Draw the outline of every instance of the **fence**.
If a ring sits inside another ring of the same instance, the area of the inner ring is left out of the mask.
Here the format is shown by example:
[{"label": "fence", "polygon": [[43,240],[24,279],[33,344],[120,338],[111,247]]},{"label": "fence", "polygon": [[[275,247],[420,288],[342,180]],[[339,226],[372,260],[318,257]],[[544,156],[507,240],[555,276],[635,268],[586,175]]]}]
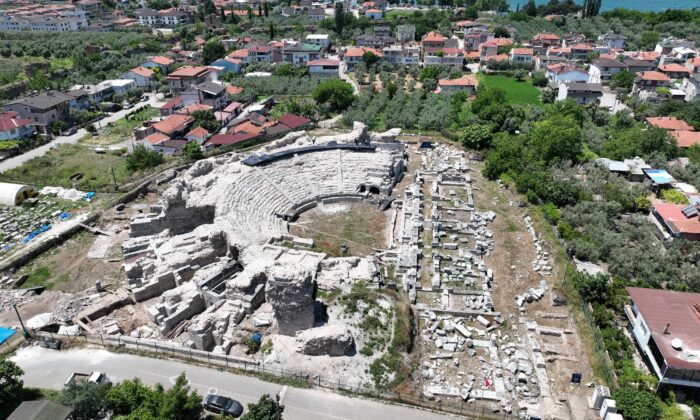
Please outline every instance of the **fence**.
[{"label": "fence", "polygon": [[477,407],[461,400],[458,402],[428,399],[419,392],[388,392],[377,390],[374,386],[367,384],[356,385],[345,383],[341,380],[335,381],[326,380],[320,375],[314,378],[291,370],[275,369],[261,364],[257,361],[183,347],[160,341],[117,335],[60,335],[55,333],[36,331],[32,330],[31,335],[36,338],[46,337],[55,338],[69,338],[82,342],[105,347],[117,347],[122,349],[149,352],[158,354],[191,362],[201,362],[210,367],[223,367],[254,374],[268,375],[289,381],[293,387],[295,381],[300,385],[304,384],[358,396],[362,396],[419,408],[455,414],[470,418],[498,420],[518,419],[518,414],[499,413],[482,406]]}]

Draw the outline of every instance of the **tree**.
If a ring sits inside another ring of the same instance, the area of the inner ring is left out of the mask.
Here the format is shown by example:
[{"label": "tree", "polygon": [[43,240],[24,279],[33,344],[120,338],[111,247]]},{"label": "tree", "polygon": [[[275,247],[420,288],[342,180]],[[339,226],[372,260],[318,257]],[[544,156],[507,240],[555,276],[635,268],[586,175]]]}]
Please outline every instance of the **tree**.
[{"label": "tree", "polygon": [[72,417],[77,420],[88,420],[101,417],[100,414],[105,410],[105,406],[104,402],[109,386],[105,384],[100,384],[88,382],[71,382],[67,388],[63,389],[56,402],[73,408]]},{"label": "tree", "polygon": [[460,141],[465,148],[480,149],[488,148],[490,145],[492,137],[491,126],[484,124],[472,124],[463,130],[460,137]]},{"label": "tree", "polygon": [[548,83],[548,80],[546,74],[542,71],[538,70],[532,72],[532,82],[534,86],[541,87],[546,87]]},{"label": "tree", "polygon": [[601,7],[602,0],[584,0],[582,14],[583,18],[590,18],[598,15]]},{"label": "tree", "polygon": [[335,31],[338,37],[342,37],[342,34],[344,26],[344,9],[343,2],[336,2],[335,5],[334,13],[335,27]]},{"label": "tree", "polygon": [[187,159],[195,161],[201,159],[203,155],[200,145],[195,141],[191,141],[184,146],[182,150],[182,155]]},{"label": "tree", "polygon": [[494,29],[494,37],[497,38],[509,38],[510,36],[510,32],[505,28],[501,26],[499,26]]},{"label": "tree", "polygon": [[622,387],[612,391],[612,396],[616,403],[618,412],[623,415],[625,419],[634,420],[654,420],[660,415],[661,411],[658,400],[654,394],[629,387]]},{"label": "tree", "polygon": [[219,130],[220,124],[215,115],[212,111],[208,110],[198,110],[191,113],[191,115],[194,119],[193,127],[202,127],[211,133],[214,133]]},{"label": "tree", "polygon": [[344,110],[350,106],[354,99],[354,93],[351,85],[341,80],[333,79],[335,80],[329,80],[319,83],[312,92],[312,96],[315,101],[320,104],[328,104],[331,110],[338,112]]},{"label": "tree", "polygon": [[379,60],[379,57],[371,51],[367,51],[363,54],[362,59],[366,66],[369,68]]},{"label": "tree", "polygon": [[[269,26],[269,36],[270,40],[274,40],[275,34],[275,29],[273,23],[270,23]],[[268,4],[266,3],[265,3],[266,5]]]},{"label": "tree", "polygon": [[533,17],[537,15],[537,7],[534,0],[529,0],[523,8],[523,12],[527,15],[529,16],[533,16]]},{"label": "tree", "polygon": [[605,302],[608,286],[608,278],[604,275],[600,274],[593,276],[577,272],[572,278],[575,286],[582,298],[587,302],[592,302],[601,303]]},{"label": "tree", "polygon": [[105,404],[106,408],[114,413],[114,415],[127,415],[136,411],[147,402],[153,400],[155,396],[154,391],[145,385],[137,378],[123,381],[109,389],[105,397]]},{"label": "tree", "polygon": [[138,145],[133,149],[132,153],[127,156],[126,161],[126,166],[129,171],[139,171],[155,167],[161,164],[164,160],[161,154],[142,145]]},{"label": "tree", "polygon": [[16,407],[21,401],[23,382],[21,378],[23,374],[22,369],[11,360],[2,358],[0,361],[0,401],[4,401],[0,406],[0,418],[6,418]]},{"label": "tree", "polygon": [[622,89],[631,90],[633,86],[635,78],[633,74],[628,69],[624,69],[613,76],[610,82],[610,87],[613,89]]},{"label": "tree", "polygon": [[167,419],[196,419],[200,418],[202,411],[202,397],[198,395],[195,391],[190,391],[185,375],[183,373],[178,376],[173,387],[162,393],[158,415],[158,418]]},{"label": "tree", "polygon": [[265,17],[269,17],[269,7],[267,2],[265,2],[264,5],[264,15]]},{"label": "tree", "polygon": [[577,161],[583,146],[583,135],[578,123],[572,116],[562,116],[558,115],[551,118],[535,123],[532,129],[528,134],[528,144],[533,147],[539,157],[547,164],[560,160],[569,160],[575,162]]},{"label": "tree", "polygon": [[248,404],[248,410],[241,418],[241,420],[282,420],[283,416],[284,408],[279,402],[279,395],[273,400],[268,394],[264,394],[257,403],[252,403]]},{"label": "tree", "polygon": [[226,50],[222,43],[217,40],[209,40],[204,46],[202,52],[202,60],[205,64],[209,64],[214,61],[222,57],[226,54]]}]

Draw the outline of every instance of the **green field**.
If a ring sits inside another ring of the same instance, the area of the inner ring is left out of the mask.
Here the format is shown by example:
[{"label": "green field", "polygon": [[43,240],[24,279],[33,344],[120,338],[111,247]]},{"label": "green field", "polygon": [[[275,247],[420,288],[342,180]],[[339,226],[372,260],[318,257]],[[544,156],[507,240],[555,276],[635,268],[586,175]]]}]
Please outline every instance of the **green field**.
[{"label": "green field", "polygon": [[59,186],[70,188],[71,184],[69,178],[76,173],[84,174],[81,180],[77,182],[77,189],[84,191],[96,191],[111,192],[113,183],[111,168],[114,168],[115,176],[119,184],[135,179],[142,175],[130,173],[126,168],[125,158],[110,154],[97,154],[89,147],[79,144],[70,144],[56,147],[43,156],[33,159],[17,168],[4,172],[0,176],[0,181],[16,182],[36,185],[40,188],[44,186]]},{"label": "green field", "polygon": [[135,114],[130,116],[129,119],[123,118],[115,122],[112,127],[107,126],[102,128],[99,136],[95,137],[88,135],[80,141],[92,145],[106,146],[116,144],[133,137],[133,130],[143,124],[143,121],[151,119],[159,114],[159,110],[151,107],[146,107]]},{"label": "green field", "polygon": [[480,83],[488,87],[499,87],[505,90],[507,99],[510,103],[518,105],[525,104],[542,104],[539,97],[540,93],[538,89],[534,87],[529,79],[519,82],[515,78],[495,75],[486,75],[481,73],[477,76]]}]

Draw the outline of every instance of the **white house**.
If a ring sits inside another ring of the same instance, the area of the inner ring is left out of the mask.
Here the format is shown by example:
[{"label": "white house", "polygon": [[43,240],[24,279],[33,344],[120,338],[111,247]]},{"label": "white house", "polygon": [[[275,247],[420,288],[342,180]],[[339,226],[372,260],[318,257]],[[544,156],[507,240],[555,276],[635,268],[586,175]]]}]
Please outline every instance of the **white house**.
[{"label": "white house", "polygon": [[31,137],[36,131],[33,120],[26,118],[20,118],[18,112],[2,112],[0,115],[0,141],[16,140]]},{"label": "white house", "polygon": [[610,49],[624,49],[626,43],[627,37],[619,34],[616,34],[612,31],[598,37],[598,41]]},{"label": "white house", "polygon": [[136,81],[132,79],[114,79],[110,80],[106,80],[95,86],[99,87],[104,86],[111,87],[114,94],[118,95],[122,95],[127,93],[132,90],[138,88]]},{"label": "white house", "polygon": [[131,79],[135,81],[137,86],[143,88],[149,88],[155,81],[155,73],[150,69],[146,67],[139,66],[128,71],[120,75],[120,79]]},{"label": "white house", "polygon": [[309,70],[310,75],[315,76],[324,76],[339,77],[339,71],[340,61],[331,59],[320,59],[318,60],[314,60],[307,62],[307,66]]},{"label": "white house", "polygon": [[[623,308],[630,323],[628,328],[648,364],[661,383],[673,386],[677,396],[685,390],[691,393],[696,392],[700,385],[700,345],[698,341],[698,331],[700,331],[700,294],[675,291],[628,287],[630,302]],[[678,217],[686,217],[679,211]],[[697,214],[691,217],[697,219]]]},{"label": "white house", "polygon": [[378,9],[369,9],[365,12],[365,16],[370,20],[379,20],[383,19],[383,11]]},{"label": "white house", "polygon": [[513,48],[510,53],[510,60],[516,62],[528,63],[532,63],[534,58],[533,48]]},{"label": "white house", "polygon": [[601,83],[560,83],[558,92],[557,101],[572,99],[579,105],[583,105],[591,103],[599,102],[603,94],[603,88]]},{"label": "white house", "polygon": [[627,68],[627,65],[619,61],[611,59],[599,59],[590,64],[589,71],[589,83],[608,83],[614,75]]},{"label": "white house", "polygon": [[589,77],[588,73],[584,70],[568,64],[553,64],[548,66],[546,74],[550,82],[557,85],[560,83],[584,83],[588,81]]},{"label": "white house", "polygon": [[306,36],[306,44],[317,45],[324,49],[328,49],[330,45],[330,39],[328,34],[310,34]]}]

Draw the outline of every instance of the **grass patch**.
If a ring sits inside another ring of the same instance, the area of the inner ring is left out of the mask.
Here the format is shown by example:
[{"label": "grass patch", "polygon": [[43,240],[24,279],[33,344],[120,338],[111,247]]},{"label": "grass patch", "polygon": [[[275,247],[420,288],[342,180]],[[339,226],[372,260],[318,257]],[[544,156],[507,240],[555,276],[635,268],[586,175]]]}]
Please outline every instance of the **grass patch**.
[{"label": "grass patch", "polygon": [[104,145],[110,145],[122,142],[131,138],[134,129],[142,125],[143,121],[149,120],[159,114],[159,110],[149,106],[140,110],[127,118],[123,118],[115,122],[113,126],[107,126],[102,128],[100,135],[96,137],[90,136],[84,137],[81,141],[89,144]]},{"label": "grass patch", "polygon": [[532,104],[541,105],[540,94],[539,90],[533,85],[529,79],[519,82],[515,79],[510,77],[495,75],[488,75],[480,73],[477,76],[480,83],[484,84],[487,88],[496,87],[502,88],[506,93],[506,97],[510,103],[515,105]]},{"label": "grass patch", "polygon": [[8,150],[13,148],[16,147],[19,143],[16,141],[0,141],[0,151],[4,150]]},{"label": "grass patch", "polygon": [[83,191],[113,192],[112,167],[118,186],[142,177],[142,173],[132,173],[127,170],[125,158],[110,154],[97,154],[89,147],[79,144],[67,144],[58,146],[42,156],[31,160],[17,168],[0,174],[0,181],[13,182],[18,182],[36,185],[40,188],[44,186],[59,186],[67,188],[72,188],[70,177],[75,174],[80,173],[85,175],[77,182],[76,188]]},{"label": "grass patch", "polygon": [[30,274],[28,278],[23,285],[24,288],[28,288],[40,286],[44,286],[48,289],[51,289],[53,285],[48,281],[52,275],[51,271],[47,266],[42,266],[37,268]]}]

